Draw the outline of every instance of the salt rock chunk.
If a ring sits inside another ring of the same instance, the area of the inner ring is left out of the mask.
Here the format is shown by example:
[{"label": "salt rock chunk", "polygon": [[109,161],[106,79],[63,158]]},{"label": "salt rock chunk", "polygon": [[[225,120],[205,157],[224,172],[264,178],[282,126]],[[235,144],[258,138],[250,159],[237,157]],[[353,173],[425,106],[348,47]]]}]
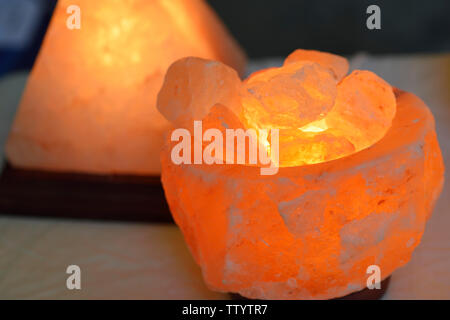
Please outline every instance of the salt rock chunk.
[{"label": "salt rock chunk", "polygon": [[[240,164],[244,164],[254,166],[267,166],[267,164],[262,164],[259,155],[260,149],[266,150],[265,156],[268,157],[267,151],[264,145],[259,143],[258,134],[259,132],[251,128],[246,129],[237,115],[228,108],[217,103],[210,111],[206,117],[202,120],[203,140],[202,142],[204,155],[206,149],[207,154],[212,154],[215,159],[221,159],[215,163]],[[218,134],[218,138],[222,141],[223,145],[222,153],[218,155],[211,152],[212,147],[210,141],[215,141],[216,136],[205,142],[205,135],[209,129],[215,130]]]},{"label": "salt rock chunk", "polygon": [[157,105],[158,109],[165,118],[170,121],[176,126],[187,127],[191,127],[194,120],[201,120],[208,114],[211,108],[217,104],[221,104],[237,114],[241,113],[241,105],[239,95],[241,87],[241,80],[235,70],[219,62],[206,60],[192,57],[183,58],[173,63],[168,70],[162,87],[158,95]]},{"label": "salt rock chunk", "polygon": [[338,85],[337,95],[334,107],[327,115],[325,120],[328,126],[338,130],[355,146],[355,150],[358,151],[372,145],[383,137],[391,126],[396,110],[396,100],[391,86],[382,79],[370,71],[362,71],[358,70],[353,72],[341,81]]},{"label": "salt rock chunk", "polygon": [[297,166],[318,163],[340,158],[353,153],[355,149],[352,143],[347,139],[334,130],[330,129],[323,132],[312,133],[302,132],[298,129],[293,129],[289,130],[279,130],[279,155],[280,167],[291,166]]},{"label": "salt rock chunk", "polygon": [[309,123],[324,118],[333,106],[336,95],[336,81],[330,71],[316,63],[306,62],[299,62],[286,65],[282,67],[268,69],[250,76],[244,83],[242,94],[243,116],[248,127],[265,128],[294,128],[301,127]]},{"label": "salt rock chunk", "polygon": [[349,64],[347,60],[343,57],[334,54],[312,50],[297,49],[292,53],[285,59],[284,65],[301,61],[306,61],[315,62],[319,64],[323,67],[331,69],[336,79],[339,81],[347,74],[349,68]]},{"label": "salt rock chunk", "polygon": [[307,166],[283,167],[274,176],[261,176],[259,168],[247,166],[201,165],[174,165],[170,158],[172,143],[168,139],[162,153],[162,181],[167,199],[176,223],[180,226],[189,247],[209,287],[217,291],[236,292],[248,298],[267,299],[328,299],[343,296],[366,287],[368,265],[377,264],[380,268],[382,278],[386,278],[395,270],[408,262],[414,249],[420,242],[426,221],[441,190],[443,182],[443,162],[436,136],[433,117],[423,102],[412,94],[397,92],[397,111],[391,127],[383,138],[372,147],[339,159]]},{"label": "salt rock chunk", "polygon": [[55,171],[72,171],[104,174],[117,173],[140,174],[160,174],[159,152],[162,146],[164,132],[171,126],[156,109],[156,98],[168,67],[173,61],[189,55],[221,61],[243,73],[245,66],[245,55],[209,6],[202,0],[152,0],[104,1],[78,0],[74,3],[81,8],[81,30],[71,30],[67,27],[68,15],[66,9],[75,2],[68,0],[59,0],[38,57],[28,80],[6,147],[7,158],[14,166]]},{"label": "salt rock chunk", "polygon": [[[214,138],[210,138],[212,142],[219,137],[221,144],[217,147],[222,148],[220,154],[216,154],[215,152],[211,152],[211,142],[205,141],[203,143],[203,155],[206,151],[219,161],[215,163],[227,163],[227,153],[229,163],[237,163],[238,153],[243,151],[237,147],[237,139],[234,139],[232,144],[227,143],[226,139],[227,135],[227,130],[234,130],[235,133],[237,129],[246,130],[238,117],[230,109],[223,105],[219,104],[213,106],[207,116],[202,120],[203,138],[204,140],[205,135],[209,129],[216,130],[219,134]],[[249,150],[251,141],[248,139],[245,140],[245,150]],[[244,152],[238,155],[245,158],[249,155],[245,152]],[[256,135],[253,143],[257,143],[257,139]]]},{"label": "salt rock chunk", "polygon": [[221,104],[215,104],[210,110],[206,116],[202,120],[204,130],[213,129],[219,129],[225,137],[226,129],[235,129],[244,128],[244,127],[238,116],[231,110],[227,107]]}]

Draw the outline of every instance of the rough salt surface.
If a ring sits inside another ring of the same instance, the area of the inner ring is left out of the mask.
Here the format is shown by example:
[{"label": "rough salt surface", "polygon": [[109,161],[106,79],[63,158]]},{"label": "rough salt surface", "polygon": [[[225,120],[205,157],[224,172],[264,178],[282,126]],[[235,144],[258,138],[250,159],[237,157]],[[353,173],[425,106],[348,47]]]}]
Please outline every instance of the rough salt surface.
[{"label": "rough salt surface", "polygon": [[380,266],[382,278],[386,278],[397,268],[407,263],[413,250],[419,243],[426,223],[443,183],[443,163],[434,128],[433,117],[423,102],[412,94],[397,92],[397,111],[392,126],[381,140],[369,148],[343,158],[313,165],[281,168],[275,176],[261,176],[258,168],[246,166],[214,165],[174,165],[170,158],[171,142],[167,141],[162,157],[162,180],[170,209],[186,240],[196,261],[201,267],[206,283],[214,290],[239,293],[250,298],[275,299],[326,299],[338,297],[365,288],[367,279],[366,268],[373,264]]},{"label": "rough salt surface", "polygon": [[239,76],[236,71],[219,62],[205,60],[200,58],[189,57],[177,61],[170,66],[164,81],[164,85],[158,95],[158,109],[164,117],[170,121],[177,127],[188,127],[192,126],[194,120],[202,120],[209,112],[211,108],[217,104],[221,104],[239,115],[241,109],[239,96],[241,83]]},{"label": "rough salt surface", "polygon": [[[279,166],[283,167],[319,163],[344,157],[369,147],[381,139],[390,127],[396,111],[396,102],[392,88],[389,84],[370,71],[355,71],[347,76],[348,64],[347,59],[332,54],[305,50],[296,50],[286,60],[281,68],[270,68],[253,73],[245,81],[241,81],[234,70],[221,63],[197,58],[186,58],[176,61],[169,69],[158,97],[158,110],[176,127],[192,128],[193,121],[203,119],[215,104],[220,104],[239,117],[244,129],[279,129]],[[269,143],[264,136],[259,136],[259,144],[265,146],[269,153]]]},{"label": "rough salt surface", "polygon": [[343,57],[338,56],[330,53],[311,50],[297,49],[286,58],[284,62],[284,65],[301,61],[308,61],[315,62],[326,68],[331,69],[336,79],[339,81],[347,74],[349,68],[349,64],[347,60]]},{"label": "rough salt surface", "polygon": [[242,102],[246,121],[249,125],[262,128],[297,128],[324,117],[333,107],[337,89],[335,79],[330,71],[316,63],[310,62],[300,62],[289,64],[280,68],[273,68],[250,76],[243,85],[242,94]]},{"label": "rough salt surface", "polygon": [[156,109],[156,96],[163,82],[165,72],[172,62],[182,57],[191,55],[222,61],[242,73],[245,66],[244,54],[212,11],[203,0],[185,0],[155,1],[141,0],[119,1],[101,1],[81,0],[75,1],[81,10],[81,30],[71,30],[66,27],[68,16],[66,10],[74,1],[59,0],[38,58],[29,78],[6,148],[7,157],[13,165],[21,167],[63,171],[79,171],[97,173],[159,174],[160,169],[159,152],[163,143],[163,135],[169,126],[168,122]]},{"label": "rough salt surface", "polygon": [[327,125],[340,131],[340,135],[344,136],[355,146],[355,150],[358,151],[376,142],[381,139],[390,127],[396,111],[396,102],[394,94],[390,85],[373,73],[369,71],[362,71],[358,70],[353,72],[348,76],[344,78],[338,86],[338,94],[333,109],[327,114],[326,121]]}]

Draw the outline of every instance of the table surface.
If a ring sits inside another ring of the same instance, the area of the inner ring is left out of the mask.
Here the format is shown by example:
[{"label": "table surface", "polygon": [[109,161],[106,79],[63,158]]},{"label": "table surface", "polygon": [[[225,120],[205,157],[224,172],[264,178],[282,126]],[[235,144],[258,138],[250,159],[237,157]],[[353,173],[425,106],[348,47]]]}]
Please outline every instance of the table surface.
[{"label": "table surface", "polygon": [[[172,225],[142,224],[79,221],[56,219],[16,218],[3,213],[0,217],[0,299],[86,299],[90,298],[105,299],[228,299],[229,295],[210,291],[202,280],[200,268],[194,263],[177,227]],[[372,70],[392,84],[404,90],[413,92],[423,99],[431,109],[436,119],[438,136],[446,165],[450,168],[450,54],[430,55],[384,56],[376,57],[360,54],[351,58],[351,68]],[[450,299],[450,215],[448,210],[450,203],[450,187],[446,184],[429,221],[421,243],[406,266],[395,271],[384,299]],[[0,80],[0,146],[4,143],[27,77],[26,73],[10,75]],[[66,268],[70,265],[78,265],[81,269],[81,290],[67,290],[66,285]],[[269,59],[251,63],[250,69],[255,70],[263,66],[279,64],[280,59]]]}]

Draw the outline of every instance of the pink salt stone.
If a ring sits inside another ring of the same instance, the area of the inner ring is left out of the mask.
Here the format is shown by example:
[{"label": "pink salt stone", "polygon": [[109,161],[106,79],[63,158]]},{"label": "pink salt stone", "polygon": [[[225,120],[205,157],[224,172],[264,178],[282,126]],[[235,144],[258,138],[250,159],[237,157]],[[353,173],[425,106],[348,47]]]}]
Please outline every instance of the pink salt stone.
[{"label": "pink salt stone", "polygon": [[279,160],[281,166],[295,166],[318,163],[327,161],[346,156],[355,152],[355,147],[348,139],[331,129],[321,132],[302,132],[298,130],[280,130],[279,137]]},{"label": "pink salt stone", "polygon": [[167,120],[171,121],[174,126],[181,127],[192,126],[194,120],[201,120],[208,114],[214,105],[220,104],[239,114],[241,107],[239,93],[241,86],[241,81],[236,71],[229,67],[219,62],[190,57],[178,60],[169,67],[163,86],[159,93],[157,103],[158,109]]},{"label": "pink salt stone", "polygon": [[301,127],[309,123],[323,118],[333,107],[336,94],[336,81],[330,71],[316,63],[306,62],[299,62],[286,65],[280,68],[272,68],[252,75],[245,82],[242,91],[242,101],[246,126],[260,128],[296,128]]},{"label": "pink salt stone", "polygon": [[306,61],[315,62],[319,64],[323,67],[331,69],[336,79],[339,81],[347,74],[349,67],[348,61],[343,57],[329,53],[312,50],[297,49],[286,58],[284,63],[285,65],[302,61]]},{"label": "pink salt stone", "polygon": [[[228,129],[236,130],[240,129],[245,130],[243,125],[239,118],[227,107],[220,104],[214,106],[202,121],[202,127],[204,134],[210,129],[218,131],[222,144],[221,142],[220,147],[222,152],[221,156],[212,151],[211,143],[218,137],[211,138],[210,141],[202,141],[202,146],[203,154],[207,152],[220,161],[215,163],[227,163],[227,152],[229,156],[228,162],[237,163],[236,151],[238,150],[237,145],[237,141],[235,138],[232,144],[227,144],[226,139]],[[249,141],[245,140],[246,150],[249,150]],[[245,152],[242,156],[246,156]]]},{"label": "pink salt stone", "polygon": [[[242,83],[235,71],[221,63],[197,58],[184,58],[177,61],[169,68],[158,99],[158,109],[176,127],[184,127],[192,129],[193,121],[203,119],[217,103],[235,114],[245,129],[276,129],[280,130],[279,151],[279,165],[283,167],[317,163],[340,158],[370,146],[382,138],[390,127],[396,106],[394,94],[390,85],[369,71],[356,71],[338,82],[333,75],[332,69],[334,65],[342,65],[345,59],[334,55],[306,54],[305,60],[290,61],[280,68],[271,68],[254,73]],[[264,149],[268,142],[260,138],[258,142]],[[322,64],[309,61],[316,57]]]},{"label": "pink salt stone", "polygon": [[390,128],[396,111],[396,100],[391,86],[382,79],[370,71],[364,71],[358,70],[353,72],[342,80],[338,85],[337,95],[333,109],[327,115],[325,120],[329,128],[334,128],[339,131],[338,135],[343,135],[355,146],[355,150],[358,151],[371,145],[380,140]]},{"label": "pink salt stone", "polygon": [[267,299],[329,299],[343,296],[366,287],[368,265],[380,266],[382,279],[386,278],[396,269],[407,263],[415,247],[419,244],[426,222],[442,187],[444,168],[431,113],[421,100],[409,93],[397,92],[397,112],[386,135],[369,148],[336,160],[303,166],[283,167],[274,176],[261,176],[259,168],[241,165],[176,165],[171,161],[170,153],[173,143],[168,140],[162,153],[162,180],[169,205],[176,222],[180,227],[196,262],[200,265],[205,281],[212,290],[238,293],[248,298]]},{"label": "pink salt stone", "polygon": [[[237,70],[242,74],[245,68],[245,55],[209,6],[202,0],[131,0],[125,1],[59,0],[39,55],[28,80],[6,147],[7,158],[14,166],[19,167],[57,171],[71,171],[104,174],[118,173],[135,174],[160,174],[159,153],[163,143],[164,132],[170,127],[169,122],[156,110],[156,98],[169,65],[177,59],[187,56],[196,56],[221,61]],[[72,5],[77,5],[81,11],[81,29],[69,29],[66,23],[70,16],[66,10]]]}]

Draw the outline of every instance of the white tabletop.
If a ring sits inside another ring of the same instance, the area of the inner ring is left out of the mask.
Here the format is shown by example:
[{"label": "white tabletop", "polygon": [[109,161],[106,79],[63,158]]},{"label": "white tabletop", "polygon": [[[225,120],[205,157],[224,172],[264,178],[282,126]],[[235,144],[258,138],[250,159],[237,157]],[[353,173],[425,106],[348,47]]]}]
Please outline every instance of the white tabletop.
[{"label": "white tabletop", "polygon": [[[18,218],[2,215],[0,219],[0,298],[51,299],[93,298],[108,299],[227,299],[228,295],[209,291],[202,280],[200,268],[193,261],[177,227],[170,225],[117,223],[30,218]],[[385,56],[381,57],[358,55],[351,60],[352,68],[372,70],[392,84],[404,90],[414,92],[428,104],[436,118],[439,140],[446,165],[450,168],[450,55]],[[450,213],[450,187],[446,184],[432,216],[429,221],[421,243],[406,266],[394,272],[385,299],[450,299]],[[15,74],[0,80],[0,143],[4,144],[27,74]],[[66,289],[66,267],[74,264],[81,267],[82,290],[70,290]],[[251,69],[279,63],[278,58],[252,63]]]}]

